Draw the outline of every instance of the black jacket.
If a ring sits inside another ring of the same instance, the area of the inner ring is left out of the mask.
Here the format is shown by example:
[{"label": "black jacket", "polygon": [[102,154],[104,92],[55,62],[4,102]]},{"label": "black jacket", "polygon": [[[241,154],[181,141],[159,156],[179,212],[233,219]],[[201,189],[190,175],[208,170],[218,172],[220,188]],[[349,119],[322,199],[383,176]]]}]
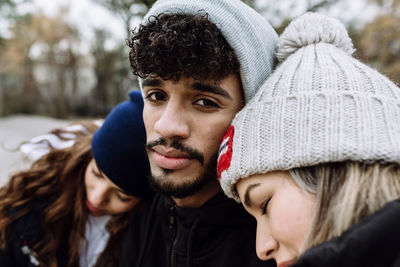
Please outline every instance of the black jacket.
[{"label": "black jacket", "polygon": [[225,266],[229,267],[258,266],[275,266],[274,262],[265,263],[258,259],[255,252],[255,221],[245,211],[242,206],[227,198],[221,191],[201,207],[192,209],[177,207],[169,197],[156,195],[152,203],[141,211],[136,212],[132,218],[122,246],[120,262],[120,267],[206,267],[215,266],[220,267]]},{"label": "black jacket", "polygon": [[362,220],[350,228],[342,235],[309,250],[291,267],[338,267],[400,267],[400,199],[390,203],[374,214]]},{"label": "black jacket", "polygon": [[[43,218],[43,210],[47,207],[49,200],[43,200],[37,202],[32,206],[32,210],[23,216],[14,221],[11,228],[10,235],[7,241],[7,246],[5,250],[0,250],[0,266],[15,267],[29,267],[40,266],[33,248],[37,244],[41,241],[44,235]],[[58,249],[57,256],[57,261],[58,267],[65,267],[68,259],[67,256],[67,249],[62,246]],[[21,209],[17,207],[10,212],[10,217]]]},{"label": "black jacket", "polygon": [[38,266],[38,262],[33,252],[30,248],[29,244],[27,244],[27,241],[17,235],[13,234],[12,238],[9,241],[5,250],[0,250],[0,266],[15,267],[31,267]]}]

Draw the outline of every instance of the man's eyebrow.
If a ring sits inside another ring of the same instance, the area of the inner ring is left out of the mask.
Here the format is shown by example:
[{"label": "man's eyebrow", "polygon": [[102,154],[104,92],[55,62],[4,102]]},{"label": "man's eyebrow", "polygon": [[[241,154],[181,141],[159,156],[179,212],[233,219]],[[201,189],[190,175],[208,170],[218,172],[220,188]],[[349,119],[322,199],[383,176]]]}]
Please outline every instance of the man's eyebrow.
[{"label": "man's eyebrow", "polygon": [[252,202],[250,198],[250,193],[252,190],[260,185],[260,183],[254,183],[256,184],[252,184],[247,187],[244,198],[244,203],[247,207],[251,207],[252,206]]},{"label": "man's eyebrow", "polygon": [[216,86],[209,84],[198,82],[194,82],[190,87],[194,90],[202,92],[209,92],[215,94],[220,95],[224,97],[228,98],[232,100],[232,98],[228,92],[219,86]]},{"label": "man's eyebrow", "polygon": [[153,87],[161,86],[163,85],[163,81],[161,79],[157,78],[145,78],[147,79],[143,79],[142,83],[142,87],[147,86],[155,86]]}]

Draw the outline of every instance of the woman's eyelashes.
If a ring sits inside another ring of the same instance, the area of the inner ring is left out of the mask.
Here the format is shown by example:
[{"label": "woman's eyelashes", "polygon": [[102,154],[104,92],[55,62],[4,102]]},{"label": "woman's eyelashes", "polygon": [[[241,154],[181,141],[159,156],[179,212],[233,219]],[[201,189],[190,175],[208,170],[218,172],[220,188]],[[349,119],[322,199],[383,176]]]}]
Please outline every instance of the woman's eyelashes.
[{"label": "woman's eyelashes", "polygon": [[103,178],[103,176],[100,171],[96,170],[93,166],[92,171],[92,173],[98,178]]},{"label": "woman's eyelashes", "polygon": [[267,198],[269,199],[265,199],[267,200],[262,204],[261,209],[262,215],[265,215],[267,213],[268,205],[271,199],[272,198]]},{"label": "woman's eyelashes", "polygon": [[122,196],[120,192],[116,192],[116,194],[119,200],[123,201],[124,202],[128,202],[132,200],[132,198],[128,196]]}]

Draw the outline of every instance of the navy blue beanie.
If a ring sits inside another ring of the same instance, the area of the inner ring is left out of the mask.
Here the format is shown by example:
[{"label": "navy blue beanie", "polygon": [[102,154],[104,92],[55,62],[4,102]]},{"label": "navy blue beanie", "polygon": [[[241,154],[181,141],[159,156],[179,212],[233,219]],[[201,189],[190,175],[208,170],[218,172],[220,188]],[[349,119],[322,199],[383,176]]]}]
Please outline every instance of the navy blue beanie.
[{"label": "navy blue beanie", "polygon": [[145,148],[146,140],[146,135],[142,116],[143,106],[143,100],[140,91],[131,91],[129,94],[129,100],[123,102],[118,105],[109,113],[101,127],[97,130],[92,139],[92,152],[98,168],[116,185],[121,188],[124,192],[137,197],[149,197],[152,193],[148,184],[149,164]]}]

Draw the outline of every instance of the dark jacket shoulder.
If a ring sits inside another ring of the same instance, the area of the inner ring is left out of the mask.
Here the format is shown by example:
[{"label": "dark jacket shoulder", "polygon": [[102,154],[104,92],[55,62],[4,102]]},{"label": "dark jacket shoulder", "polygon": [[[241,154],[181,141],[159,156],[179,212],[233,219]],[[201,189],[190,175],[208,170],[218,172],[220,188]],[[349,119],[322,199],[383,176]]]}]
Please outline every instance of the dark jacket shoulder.
[{"label": "dark jacket shoulder", "polygon": [[[0,250],[0,266],[15,266],[28,267],[39,266],[39,261],[34,249],[42,240],[44,236],[43,210],[46,208],[50,200],[41,200],[43,201],[38,201],[33,204],[30,211],[26,214],[15,220],[12,224],[7,242],[7,246],[5,250]],[[59,267],[65,266],[67,261],[66,249],[60,247],[57,259]],[[15,207],[10,212],[10,216],[19,212],[22,207]]]},{"label": "dark jacket shoulder", "polygon": [[[41,205],[39,204],[33,206],[31,211],[14,221],[8,232],[9,232],[6,249],[0,251],[0,266],[15,266],[28,267],[39,266],[39,262],[33,248],[41,239],[43,235],[42,218]],[[10,212],[10,216],[11,216],[21,210],[21,207],[15,207]]]},{"label": "dark jacket shoulder", "polygon": [[275,264],[268,265],[257,258],[255,251],[255,221],[245,211],[242,206],[230,199],[220,192],[199,208],[191,209],[177,207],[169,197],[157,195],[151,204],[142,210],[143,214],[136,214],[136,219],[131,220],[128,232],[122,246],[121,259],[121,266],[167,266],[171,267],[188,266],[275,266]]},{"label": "dark jacket shoulder", "polygon": [[389,203],[381,209],[372,215],[365,218],[350,228],[340,236],[306,251],[302,257],[292,267],[321,266],[328,267],[332,266],[351,267],[365,266],[372,267],[400,267],[400,199]]}]

